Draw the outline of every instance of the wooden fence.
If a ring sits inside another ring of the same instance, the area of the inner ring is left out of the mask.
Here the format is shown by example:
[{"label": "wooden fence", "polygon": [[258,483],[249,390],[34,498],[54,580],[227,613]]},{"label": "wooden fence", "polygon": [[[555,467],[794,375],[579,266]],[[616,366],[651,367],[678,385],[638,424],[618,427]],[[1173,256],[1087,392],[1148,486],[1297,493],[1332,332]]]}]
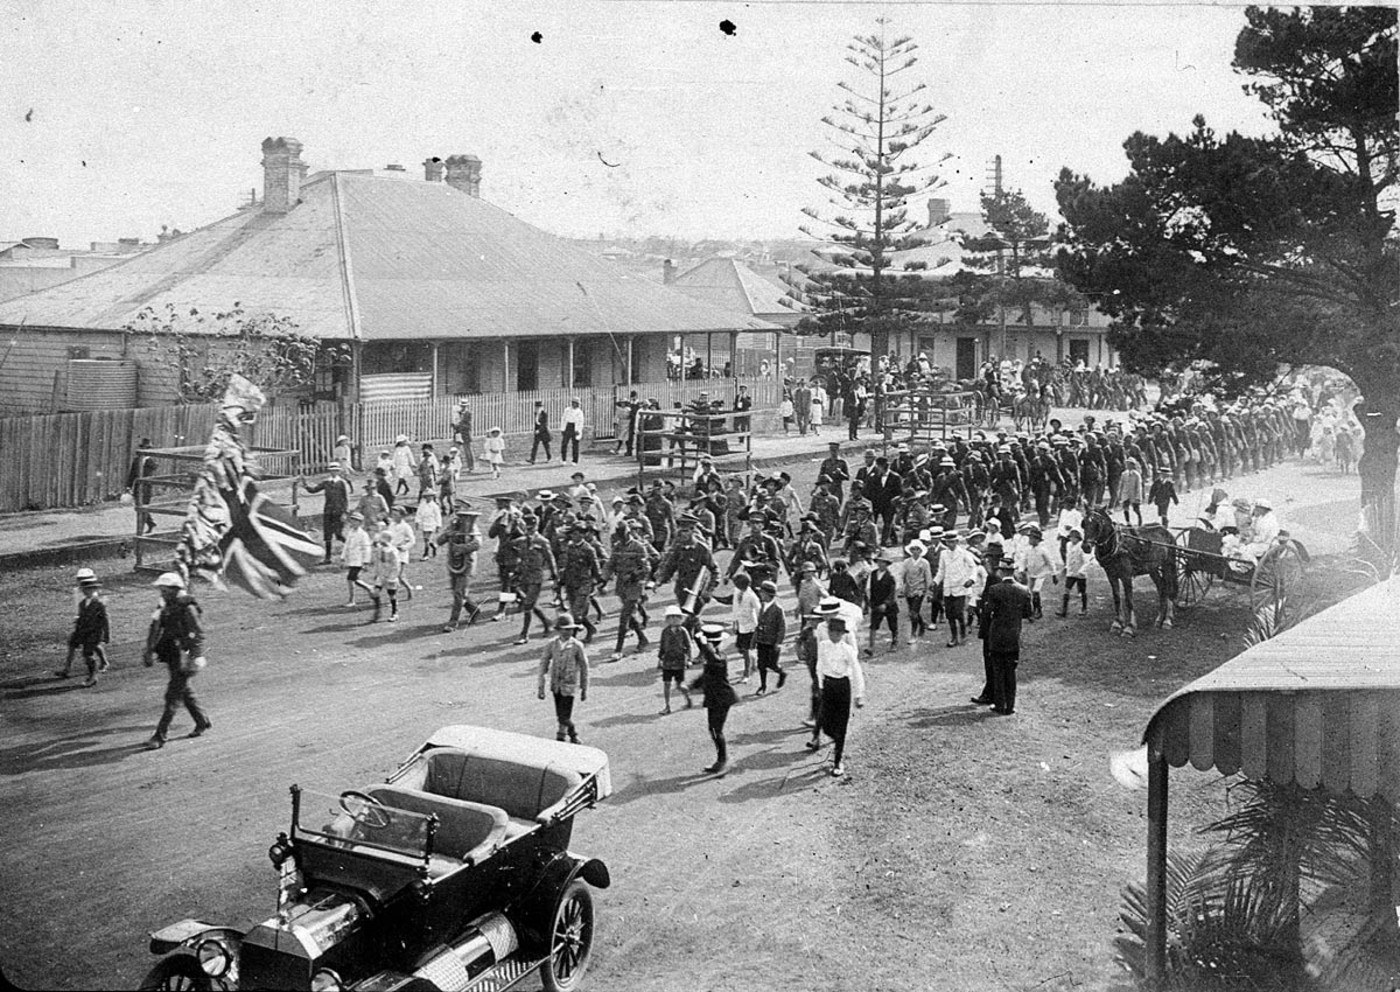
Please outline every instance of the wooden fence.
[{"label": "wooden fence", "polygon": [[[478,440],[491,426],[499,426],[514,446],[528,442],[533,430],[535,401],[543,402],[556,438],[563,410],[577,397],[585,413],[585,438],[615,438],[616,404],[635,390],[642,401],[656,399],[663,410],[694,401],[703,392],[729,402],[740,384],[748,385],[755,410],[753,426],[758,433],[778,428],[773,412],[781,401],[781,384],[756,378],[606,386],[499,394],[482,394],[425,401],[385,400],[343,405],[327,404],[310,411],[272,407],[262,411],[248,438],[256,446],[299,451],[298,471],[319,472],[331,458],[338,434],[345,433],[359,448],[362,467],[403,433],[416,443],[451,439],[460,398],[468,400]],[[210,436],[217,410],[210,404],[0,418],[0,512],[84,506],[120,497],[138,444],[147,437],[157,448],[201,444]]]}]

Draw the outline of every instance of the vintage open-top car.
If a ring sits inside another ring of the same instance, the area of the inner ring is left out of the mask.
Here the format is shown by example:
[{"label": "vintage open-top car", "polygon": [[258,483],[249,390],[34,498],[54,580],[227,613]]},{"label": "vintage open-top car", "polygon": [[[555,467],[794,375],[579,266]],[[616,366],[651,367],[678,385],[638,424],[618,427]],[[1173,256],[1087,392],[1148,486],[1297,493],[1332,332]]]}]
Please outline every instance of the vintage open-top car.
[{"label": "vintage open-top car", "polygon": [[449,725],[434,734],[383,783],[324,797],[292,786],[292,825],[268,851],[281,876],[277,914],[247,931],[187,919],[151,934],[151,951],[166,955],[146,977],[142,989],[307,989],[319,992],[443,989],[499,992],[537,971],[547,990],[577,990],[590,960],[594,925],[593,888],[611,884],[605,864],[569,852],[574,815],[611,793],[607,755],[598,749],[475,727]]}]

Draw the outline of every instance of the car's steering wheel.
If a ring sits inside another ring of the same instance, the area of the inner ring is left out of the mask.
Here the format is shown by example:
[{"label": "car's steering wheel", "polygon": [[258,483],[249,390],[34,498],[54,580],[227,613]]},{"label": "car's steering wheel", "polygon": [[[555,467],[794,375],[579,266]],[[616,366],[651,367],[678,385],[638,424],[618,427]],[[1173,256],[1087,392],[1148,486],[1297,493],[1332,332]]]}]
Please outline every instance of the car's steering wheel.
[{"label": "car's steering wheel", "polygon": [[340,794],[339,805],[344,813],[357,823],[375,829],[389,827],[390,821],[384,804],[372,796],[356,790],[348,790]]}]

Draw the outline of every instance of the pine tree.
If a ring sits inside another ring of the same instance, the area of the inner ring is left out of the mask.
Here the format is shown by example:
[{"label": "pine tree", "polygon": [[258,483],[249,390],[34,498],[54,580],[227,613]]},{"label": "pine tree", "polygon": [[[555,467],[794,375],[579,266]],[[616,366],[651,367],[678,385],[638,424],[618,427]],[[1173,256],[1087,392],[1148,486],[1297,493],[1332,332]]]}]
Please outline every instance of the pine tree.
[{"label": "pine tree", "polygon": [[835,268],[805,270],[809,278],[804,292],[816,315],[803,321],[798,330],[823,333],[835,330],[871,333],[873,356],[888,353],[893,335],[913,325],[927,308],[928,287],[919,275],[891,275],[891,253],[918,244],[911,236],[916,226],[906,215],[911,199],[934,192],[943,182],[926,167],[918,165],[911,156],[945,118],[919,99],[927,84],[906,82],[901,78],[918,64],[917,45],[908,35],[889,40],[886,19],[880,18],[877,33],[851,40],[844,59],[864,75],[861,86],[838,82],[845,96],[821,122],[831,129],[838,154],[810,153],[834,172],[819,178],[837,212],[828,218],[810,207],[803,212],[827,227],[823,235],[803,226],[803,232],[839,249],[831,259]]}]

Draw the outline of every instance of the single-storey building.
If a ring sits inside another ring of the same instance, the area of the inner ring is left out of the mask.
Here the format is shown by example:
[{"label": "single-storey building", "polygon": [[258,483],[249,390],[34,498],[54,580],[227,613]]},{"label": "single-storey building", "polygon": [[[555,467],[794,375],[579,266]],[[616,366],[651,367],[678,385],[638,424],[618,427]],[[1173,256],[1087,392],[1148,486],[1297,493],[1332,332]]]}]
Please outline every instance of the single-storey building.
[{"label": "single-storey building", "polygon": [[[480,197],[481,162],[471,154],[427,159],[421,181],[398,169],[307,172],[299,141],[272,137],[262,143],[263,201],[97,272],[0,303],[0,401],[8,411],[61,409],[91,405],[72,395],[74,381],[89,393],[107,358],[123,383],[112,405],[161,405],[177,397],[178,371],[127,329],[145,308],[214,314],[239,305],[248,314],[269,313],[292,320],[299,333],[348,349],[349,361],[325,363],[309,393],[319,400],[425,397],[664,381],[668,348],[676,335],[724,335],[729,347],[739,332],[777,329],[746,311],[729,310],[620,271],[608,261],[518,219]],[[73,362],[82,363],[79,379],[69,373]]]}]

